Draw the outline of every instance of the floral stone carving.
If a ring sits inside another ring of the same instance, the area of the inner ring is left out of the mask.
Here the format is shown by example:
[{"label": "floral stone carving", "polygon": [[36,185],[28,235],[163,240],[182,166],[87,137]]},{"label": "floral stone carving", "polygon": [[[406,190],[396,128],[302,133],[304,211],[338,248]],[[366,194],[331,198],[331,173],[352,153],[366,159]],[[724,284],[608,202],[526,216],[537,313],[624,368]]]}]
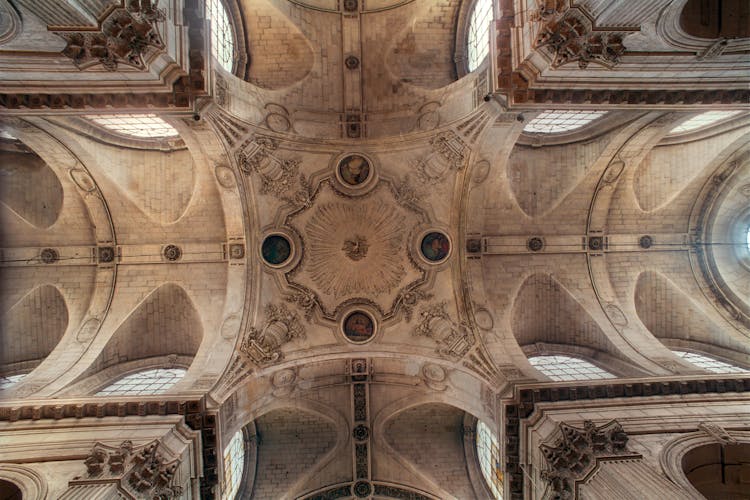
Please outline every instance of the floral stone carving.
[{"label": "floral stone carving", "polygon": [[134,447],[132,442],[128,440],[123,442],[117,447],[96,443],[84,461],[87,469],[87,475],[75,478],[70,482],[71,487],[78,484],[97,484],[111,482],[118,483],[120,488],[131,494],[133,498],[157,498],[164,499],[179,498],[182,494],[182,488],[175,484],[175,474],[180,463],[179,459],[170,459],[162,454],[159,450],[159,441],[154,441],[140,447]]},{"label": "floral stone carving", "polygon": [[281,346],[295,338],[304,338],[305,331],[296,313],[290,312],[285,304],[276,305],[268,304],[265,310],[266,321],[264,325],[260,330],[252,326],[247,332],[241,343],[240,350],[257,364],[264,365],[282,359]]},{"label": "floral stone carving", "polygon": [[614,420],[598,427],[591,421],[586,420],[582,429],[561,423],[559,427],[562,434],[562,440],[557,446],[540,445],[540,449],[547,462],[549,469],[542,472],[542,477],[550,483],[555,493],[554,498],[563,499],[575,498],[575,483],[588,475],[597,465],[598,459],[626,457],[638,458],[640,455],[629,452],[626,448],[628,437],[618,422]]},{"label": "floral stone carving", "polygon": [[109,71],[116,71],[120,63],[142,70],[147,69],[143,56],[149,50],[163,50],[165,45],[157,29],[156,23],[166,19],[164,12],[157,8],[159,0],[127,0],[124,7],[114,9],[101,24],[100,31],[56,32],[68,42],[62,53],[71,59],[80,68],[100,63]]}]

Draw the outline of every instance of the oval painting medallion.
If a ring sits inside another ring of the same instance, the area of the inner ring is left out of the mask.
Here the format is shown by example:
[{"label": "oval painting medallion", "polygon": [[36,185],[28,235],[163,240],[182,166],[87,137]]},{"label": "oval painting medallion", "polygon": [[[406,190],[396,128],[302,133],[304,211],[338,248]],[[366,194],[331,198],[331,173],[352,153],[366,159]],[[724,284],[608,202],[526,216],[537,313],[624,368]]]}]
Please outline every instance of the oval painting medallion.
[{"label": "oval painting medallion", "polygon": [[291,257],[291,242],[285,237],[278,234],[272,234],[265,238],[262,244],[261,251],[263,259],[269,264],[274,266],[278,266],[286,262]]},{"label": "oval painting medallion", "polygon": [[349,341],[356,343],[363,343],[368,341],[373,337],[375,329],[373,320],[369,315],[361,311],[354,311],[347,316],[343,323],[343,330],[346,337]]},{"label": "oval painting medallion", "polygon": [[370,165],[368,159],[360,155],[354,154],[344,157],[338,164],[339,174],[342,180],[347,184],[351,186],[355,186],[363,184],[370,177]]},{"label": "oval painting medallion", "polygon": [[424,236],[421,242],[421,252],[425,259],[431,262],[439,262],[445,259],[448,255],[450,251],[450,242],[448,238],[445,234],[438,232],[430,232]]}]

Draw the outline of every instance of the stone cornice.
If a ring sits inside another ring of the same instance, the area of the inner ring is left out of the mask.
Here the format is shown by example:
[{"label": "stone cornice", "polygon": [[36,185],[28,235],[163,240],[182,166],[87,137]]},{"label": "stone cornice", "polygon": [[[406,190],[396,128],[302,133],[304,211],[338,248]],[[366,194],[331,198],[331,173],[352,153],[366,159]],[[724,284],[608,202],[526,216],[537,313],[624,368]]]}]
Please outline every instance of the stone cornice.
[{"label": "stone cornice", "polygon": [[545,384],[519,385],[515,387],[513,398],[503,402],[504,409],[505,461],[504,471],[510,500],[523,500],[525,483],[520,453],[522,433],[522,421],[529,422],[538,404],[573,401],[587,401],[626,398],[660,397],[675,395],[693,395],[735,392],[750,392],[750,376],[741,376],[717,375],[719,376],[696,377],[637,379],[620,379],[616,381],[593,383],[589,385]]},{"label": "stone cornice", "polygon": [[0,422],[14,422],[22,420],[68,419],[117,417],[163,415],[182,415],[190,428],[201,433],[203,468],[200,487],[202,500],[214,498],[216,484],[218,483],[217,462],[220,453],[217,449],[218,444],[217,431],[217,412],[207,410],[205,398],[191,399],[167,399],[162,397],[137,400],[131,399],[101,401],[93,399],[48,402],[44,401],[14,401],[0,402]]}]

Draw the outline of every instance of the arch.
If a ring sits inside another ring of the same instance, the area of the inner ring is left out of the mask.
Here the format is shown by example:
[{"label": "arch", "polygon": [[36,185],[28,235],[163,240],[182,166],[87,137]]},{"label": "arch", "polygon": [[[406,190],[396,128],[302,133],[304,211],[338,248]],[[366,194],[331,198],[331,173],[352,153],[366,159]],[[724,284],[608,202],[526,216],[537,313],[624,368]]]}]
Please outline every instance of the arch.
[{"label": "arch", "polygon": [[[63,187],[54,171],[49,167],[45,161],[19,140],[8,140],[0,138],[0,201],[21,218],[36,228],[43,229],[51,227],[59,218],[63,203]],[[0,242],[5,242],[13,235],[5,234],[4,230],[0,236]],[[28,195],[33,192],[33,196]]]},{"label": "arch", "polygon": [[69,315],[67,304],[59,289],[51,285],[42,285],[34,288],[26,294],[8,310],[0,312],[0,375],[11,375],[29,372],[35,368],[52,352],[64,335],[68,327]]},{"label": "arch", "polygon": [[750,38],[750,4],[743,0],[727,0],[706,2],[701,0],[686,0],[679,17],[680,27],[690,36],[707,39],[728,38]]},{"label": "arch", "polygon": [[537,273],[529,276],[520,287],[513,303],[511,315],[511,327],[516,340],[528,356],[561,353],[572,353],[579,357],[586,356],[591,361],[597,361],[620,373],[636,371],[605,334],[585,309],[577,302],[573,296],[548,274]]},{"label": "arch", "polygon": [[[704,422],[699,425],[702,431],[684,434],[666,443],[659,454],[659,463],[668,478],[696,498],[704,498],[705,494],[695,486],[686,473],[690,470],[695,471],[703,466],[718,465],[710,459],[721,456],[721,450],[730,447],[740,447],[739,452],[732,455],[738,458],[743,457],[746,463],[750,462],[750,431],[728,431],[719,427],[720,423]],[[709,500],[728,497],[717,497],[707,496]],[[717,488],[716,493],[725,493]],[[710,473],[706,474],[710,478]]]},{"label": "arch", "polygon": [[19,498],[28,499],[43,499],[47,498],[48,492],[48,486],[43,476],[28,466],[18,464],[0,463],[0,481],[8,482],[20,490],[21,494]]},{"label": "arch", "polygon": [[[279,498],[300,490],[312,474],[316,474],[334,458],[341,455],[339,447],[346,443],[341,439],[342,429],[346,430],[347,426],[339,427],[336,421],[325,414],[301,408],[284,405],[267,412],[254,420],[257,435],[257,469],[266,471],[265,475],[255,478],[252,492],[242,492],[257,498]],[[289,450],[298,450],[291,454]]]},{"label": "arch", "polygon": [[750,348],[745,343],[729,334],[727,327],[716,322],[705,314],[701,306],[681,290],[671,281],[657,271],[644,271],[639,274],[635,286],[635,309],[640,320],[653,335],[669,348],[676,349],[686,348],[706,352],[731,360],[740,360],[750,355]]},{"label": "arch", "polygon": [[191,361],[197,352],[203,339],[203,330],[200,317],[191,300],[183,288],[175,284],[169,283],[159,287],[143,300],[140,304],[117,329],[97,358],[86,372],[85,376],[96,374],[108,368],[130,362],[155,358],[162,356],[171,356],[176,363],[179,359]]}]

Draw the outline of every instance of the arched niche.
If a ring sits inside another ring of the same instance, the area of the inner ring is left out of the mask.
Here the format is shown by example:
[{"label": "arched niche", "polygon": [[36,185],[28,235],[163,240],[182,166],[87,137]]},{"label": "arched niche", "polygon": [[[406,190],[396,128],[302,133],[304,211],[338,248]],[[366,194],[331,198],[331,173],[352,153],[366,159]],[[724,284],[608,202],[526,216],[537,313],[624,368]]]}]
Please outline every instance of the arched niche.
[{"label": "arched niche", "polygon": [[22,494],[21,490],[18,486],[11,482],[0,478],[0,500],[22,500]]},{"label": "arched niche", "polygon": [[745,38],[750,37],[750,4],[745,0],[725,0],[717,1],[695,0],[687,0],[680,14],[680,26],[688,34],[695,37],[708,39],[725,38]]},{"label": "arched niche", "polygon": [[708,500],[740,500],[748,498],[747,493],[747,484],[744,478],[750,468],[750,443],[729,442],[725,443],[716,442],[695,447],[687,452],[682,458],[682,467],[689,482]]}]

